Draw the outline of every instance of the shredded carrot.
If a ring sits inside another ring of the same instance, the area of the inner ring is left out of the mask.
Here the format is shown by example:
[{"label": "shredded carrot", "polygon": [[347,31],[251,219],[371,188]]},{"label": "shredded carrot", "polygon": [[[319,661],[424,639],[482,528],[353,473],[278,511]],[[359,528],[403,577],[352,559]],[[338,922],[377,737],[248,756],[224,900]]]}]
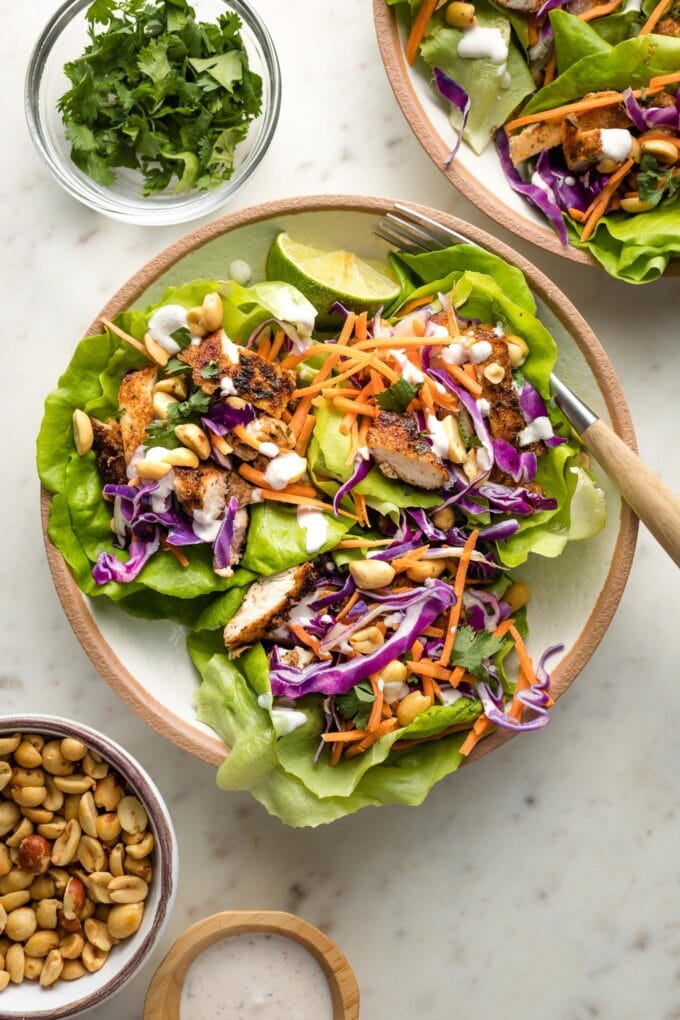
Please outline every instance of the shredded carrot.
[{"label": "shredded carrot", "polygon": [[369,372],[372,384],[374,394],[383,392],[386,388],[379,372],[371,365]]},{"label": "shredded carrot", "polygon": [[568,210],[569,215],[578,222],[585,222],[586,217],[584,212],[575,208],[570,207]]},{"label": "shredded carrot", "polygon": [[307,633],[304,629],[301,624],[297,623],[288,622],[287,625],[289,631],[304,645],[310,648],[319,659],[331,659],[330,653],[322,651],[318,639]]},{"label": "shredded carrot", "polygon": [[270,340],[268,335],[262,334],[263,338],[258,344],[258,348],[257,352],[259,356],[266,360],[270,360]]},{"label": "shredded carrot", "polygon": [[667,9],[671,6],[672,0],[660,0],[637,35],[642,36],[652,33],[654,29],[665,13]]},{"label": "shredded carrot", "polygon": [[447,313],[447,317],[450,336],[455,338],[460,337],[460,333],[454,300],[456,281],[453,281],[449,297],[449,307]]},{"label": "shredded carrot", "polygon": [[345,755],[349,758],[362,753],[375,743],[381,737],[392,731],[399,726],[397,719],[392,717],[384,720],[380,723],[372,733],[366,735],[360,743],[352,744]]},{"label": "shredded carrot", "polygon": [[333,745],[330,762],[332,766],[337,766],[341,758],[344,749],[344,745],[340,742],[335,742]]},{"label": "shredded carrot", "polygon": [[421,633],[425,636],[433,637],[438,638],[443,638],[444,634],[443,629],[433,626],[429,626]]},{"label": "shredded carrot", "polygon": [[189,560],[181,549],[173,545],[166,540],[163,536],[160,543],[162,548],[174,556],[183,568],[187,568],[189,565]]},{"label": "shredded carrot", "polygon": [[629,159],[611,176],[605,186],[586,212],[587,218],[580,239],[585,242],[592,234],[598,221],[606,211],[608,205],[621,180],[629,173],[634,164],[634,160]]},{"label": "shredded carrot", "polygon": [[150,361],[154,364],[156,364],[151,357],[145,346],[112,322],[105,318],[100,318],[100,322],[110,331],[133,347]]},{"label": "shredded carrot", "polygon": [[476,380],[473,380],[470,375],[459,366],[447,363],[447,372],[477,399],[483,392],[482,388]]},{"label": "shredded carrot", "polygon": [[424,651],[424,646],[422,642],[417,639],[412,646],[411,651],[412,656],[414,662],[419,663],[422,658]]},{"label": "shredded carrot", "polygon": [[[263,499],[271,501],[287,503],[295,505],[314,507],[330,514],[334,513],[332,506],[324,503],[320,500],[297,495],[283,491],[272,490],[261,488],[260,491]],[[338,513],[343,516],[356,521],[359,519],[356,516],[350,513],[340,509]]]},{"label": "shredded carrot", "polygon": [[[302,388],[294,390],[293,399],[297,399],[321,392],[324,388],[328,388],[328,382],[326,381],[330,371],[339,359],[340,355],[334,358],[332,353],[324,365],[319,371],[312,382],[308,385]],[[371,361],[371,357],[358,358],[353,362],[348,369],[333,377],[332,383],[344,381],[362,370]],[[332,364],[328,365],[332,358]]]},{"label": "shredded carrot", "polygon": [[434,294],[429,294],[412,300],[408,302],[399,312],[399,318],[403,318],[419,308],[432,302],[434,298]]},{"label": "shredded carrot", "polygon": [[505,636],[512,625],[516,624],[514,618],[508,618],[499,625],[494,632],[494,637],[499,638]]},{"label": "shredded carrot", "polygon": [[332,401],[333,405],[340,410],[357,415],[361,414],[370,417],[377,417],[379,413],[379,409],[374,406],[358,401],[353,401],[343,397],[334,397]]},{"label": "shredded carrot", "polygon": [[527,19],[528,23],[528,41],[530,47],[536,44],[538,40],[538,31],[535,18],[532,16]]},{"label": "shredded carrot", "polygon": [[462,607],[463,596],[466,574],[479,534],[479,530],[474,530],[468,537],[463,548],[463,552],[458,564],[454,585],[455,602],[451,608],[447,626],[447,630],[442,654],[439,660],[440,665],[445,666],[449,664],[451,653],[453,649]]},{"label": "shredded carrot", "polygon": [[452,672],[450,676],[449,681],[453,687],[457,687],[465,675],[465,668],[462,666],[457,666]]},{"label": "shredded carrot", "polygon": [[345,539],[339,542],[335,548],[344,548],[348,549],[355,548],[372,548],[390,545],[393,539],[373,540],[357,538],[358,539]]},{"label": "shredded carrot", "polygon": [[322,355],[327,355],[331,352],[338,353],[342,355],[354,357],[356,353],[355,349],[344,342],[339,341],[336,343],[317,343],[307,348],[302,353],[288,355],[280,364],[280,368],[290,369],[309,359]]},{"label": "shredded carrot", "polygon": [[383,691],[379,685],[377,676],[371,676],[370,680],[374,696],[374,700],[369,718],[366,727],[367,732],[372,733],[378,726],[381,719],[381,712],[384,700]]},{"label": "shredded carrot", "polygon": [[621,6],[622,0],[610,0],[610,2],[598,5],[587,10],[578,15],[579,19],[589,22],[607,16],[615,11]]},{"label": "shredded carrot", "polygon": [[269,353],[269,359],[274,361],[278,355],[284,342],[285,335],[283,330],[278,330],[272,343]]},{"label": "shredded carrot", "polygon": [[680,148],[680,137],[674,137],[662,131],[658,130],[659,131],[648,131],[638,137],[638,141],[642,142],[649,140],[662,140],[667,141],[674,145],[675,147]]},{"label": "shredded carrot", "polygon": [[550,84],[554,80],[556,71],[556,53],[554,48],[545,67],[544,75],[543,86]]},{"label": "shredded carrot", "polygon": [[321,395],[325,398],[329,400],[336,396],[343,396],[356,398],[359,392],[355,386],[345,387],[335,387],[330,386],[327,388],[321,390]]},{"label": "shredded carrot", "polygon": [[[604,107],[617,105],[623,101],[622,94],[614,92],[610,95],[589,97],[555,108],[520,117],[506,124],[506,131],[510,133],[520,127],[533,123],[549,120],[560,120],[572,113],[583,112]],[[660,91],[667,85],[680,81],[680,71],[652,78],[647,88],[634,90],[632,94],[636,99],[644,94],[648,96],[653,95]]]},{"label": "shredded carrot", "polygon": [[434,704],[434,683],[431,677],[423,677],[422,681],[422,685],[423,695],[430,698]]},{"label": "shredded carrot", "polygon": [[341,611],[336,616],[336,622],[342,621],[348,614],[360,598],[360,593],[356,590],[350,597]]},{"label": "shredded carrot", "polygon": [[355,324],[355,335],[358,340],[365,340],[367,337],[367,312],[363,311],[357,318]]},{"label": "shredded carrot", "polygon": [[299,433],[295,447],[295,452],[300,456],[306,456],[307,449],[315,424],[316,420],[313,415],[308,415]]},{"label": "shredded carrot", "polygon": [[366,499],[364,495],[356,492],[353,492],[352,496],[356,512],[360,523],[367,527],[369,523],[368,518]]},{"label": "shredded carrot", "polygon": [[427,346],[449,346],[451,341],[449,337],[422,337],[414,336],[411,337],[374,338],[359,342],[354,345],[354,351],[360,351],[373,350],[386,348],[395,349],[420,348]]},{"label": "shredded carrot", "polygon": [[469,735],[460,747],[459,752],[462,756],[467,757],[482,737],[493,727],[486,716],[482,715],[476,721]]},{"label": "shredded carrot", "polygon": [[435,663],[428,661],[419,661],[414,657],[410,660],[408,660],[406,664],[413,673],[421,677],[440,680],[443,682],[450,682],[451,670]]},{"label": "shredded carrot", "polygon": [[232,428],[232,434],[238,438],[242,443],[259,452],[261,441],[253,436],[246,430],[245,426],[237,425]]},{"label": "shredded carrot", "polygon": [[429,549],[429,545],[424,545],[408,552],[402,556],[394,558],[391,563],[397,573],[404,571],[410,568],[413,564],[421,559]]},{"label": "shredded carrot", "polygon": [[334,742],[351,743],[357,741],[363,740],[366,735],[366,730],[362,729],[356,730],[335,731],[322,734],[322,739],[326,742]]},{"label": "shredded carrot", "polygon": [[406,57],[409,64],[413,65],[416,59],[418,53],[418,49],[427,29],[427,26],[435,10],[437,4],[437,0],[423,0],[415,18],[407,41],[406,50]]},{"label": "shredded carrot", "polygon": [[477,367],[474,363],[468,362],[463,366],[463,369],[467,374],[474,382],[478,382],[478,378]]},{"label": "shredded carrot", "polygon": [[391,707],[384,702],[381,709],[381,714],[382,718],[386,719],[387,718],[392,718],[393,714]]},{"label": "shredded carrot", "polygon": [[[267,489],[269,484],[266,480],[264,473],[259,471],[244,462],[238,469],[241,476],[258,487]],[[315,499],[317,498],[317,492],[313,487],[302,483],[296,483],[290,482],[284,489],[279,491],[295,496],[308,497]]]}]

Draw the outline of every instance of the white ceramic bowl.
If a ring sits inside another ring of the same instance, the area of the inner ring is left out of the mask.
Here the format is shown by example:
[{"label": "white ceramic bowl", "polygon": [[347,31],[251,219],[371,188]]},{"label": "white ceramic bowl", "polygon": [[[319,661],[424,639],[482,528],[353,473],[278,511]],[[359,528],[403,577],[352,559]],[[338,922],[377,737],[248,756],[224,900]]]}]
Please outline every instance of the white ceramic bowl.
[{"label": "white ceramic bowl", "polygon": [[7,1020],[14,1018],[25,1020],[59,1020],[80,1015],[108,1000],[131,979],[156,945],[169,919],[175,896],[178,871],[178,854],[175,834],[167,807],[159,791],[148,774],[124,748],[98,731],[74,721],[54,716],[32,714],[19,716],[0,716],[0,734],[5,736],[15,732],[36,733],[51,737],[70,736],[81,740],[105,759],[121,777],[127,786],[146,807],[155,842],[153,857],[154,872],[145,906],[142,924],[136,933],[113,948],[105,964],[98,972],[86,975],[75,981],[60,981],[45,990],[37,982],[25,980],[19,985],[10,984],[0,997],[0,1019]]}]

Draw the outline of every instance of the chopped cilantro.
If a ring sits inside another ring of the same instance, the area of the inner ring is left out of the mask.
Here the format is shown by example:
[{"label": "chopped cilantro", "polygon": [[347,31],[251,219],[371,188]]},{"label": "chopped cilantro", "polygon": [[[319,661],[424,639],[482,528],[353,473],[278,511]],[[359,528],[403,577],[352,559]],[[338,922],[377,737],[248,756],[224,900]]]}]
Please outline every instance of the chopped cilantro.
[{"label": "chopped cilantro", "polygon": [[155,420],[146,428],[146,439],[154,445],[172,448],[179,444],[174,435],[175,426],[199,416],[209,407],[210,396],[197,389],[186,401],[172,403],[168,405],[166,419]]},{"label": "chopped cilantro", "polygon": [[392,385],[386,390],[380,393],[376,394],[376,402],[382,410],[403,413],[422,387],[422,383],[415,385],[402,378]]},{"label": "chopped cilantro", "polygon": [[178,375],[189,370],[189,366],[175,358],[170,358],[163,371],[165,376],[173,376]]},{"label": "chopped cilantro", "polygon": [[232,176],[235,146],[246,137],[250,122],[261,113],[262,78],[250,70],[240,30],[242,23],[237,13],[224,12],[212,23],[197,22],[195,10],[184,0],[94,0],[87,10],[89,42],[81,56],[65,65],[64,71],[72,86],[57,102],[71,146],[71,157],[78,167],[102,185],[115,183],[117,167],[137,169],[143,174],[143,196],[165,190],[175,178],[175,193],[213,188]]},{"label": "chopped cilantro", "polygon": [[170,335],[173,340],[177,343],[181,350],[185,349],[191,343],[191,331],[186,327],[180,327],[172,333]]},{"label": "chopped cilantro", "polygon": [[371,711],[372,705],[375,699],[370,684],[362,681],[347,693],[336,697],[335,703],[341,715],[347,720],[352,720],[357,728],[361,729],[367,724]]},{"label": "chopped cilantro", "polygon": [[215,379],[219,373],[219,366],[217,361],[211,360],[208,364],[204,366],[200,373],[202,378],[206,380]]},{"label": "chopped cilantro", "polygon": [[671,197],[680,192],[680,172],[672,166],[661,166],[654,156],[645,153],[642,158],[637,178],[640,198],[654,206],[658,205],[666,197]]},{"label": "chopped cilantro", "polygon": [[450,660],[452,666],[462,666],[475,677],[482,679],[486,677],[486,671],[483,665],[483,660],[491,658],[502,648],[506,640],[504,637],[498,638],[488,631],[476,631],[464,624],[458,631]]}]

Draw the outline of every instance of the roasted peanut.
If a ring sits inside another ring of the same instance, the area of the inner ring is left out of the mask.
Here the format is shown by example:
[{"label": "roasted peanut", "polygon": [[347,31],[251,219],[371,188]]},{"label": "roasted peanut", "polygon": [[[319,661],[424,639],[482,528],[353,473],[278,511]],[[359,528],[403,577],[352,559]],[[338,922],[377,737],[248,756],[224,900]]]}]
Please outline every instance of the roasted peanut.
[{"label": "roasted peanut", "polygon": [[348,638],[351,647],[358,653],[366,655],[370,654],[378,648],[384,643],[384,636],[380,630],[375,626],[370,626],[357,631]]},{"label": "roasted peanut", "polygon": [[56,929],[57,925],[57,914],[59,907],[59,901],[53,897],[41,900],[37,905],[36,910],[36,916],[37,922],[41,929]]},{"label": "roasted peanut", "polygon": [[182,375],[165,378],[159,381],[155,387],[155,391],[168,393],[174,396],[179,400],[186,400],[188,393],[186,378]]},{"label": "roasted peanut", "polygon": [[91,898],[95,903],[110,904],[113,902],[108,892],[108,886],[114,876],[110,872],[102,871],[94,872],[87,876],[86,885],[89,894]]},{"label": "roasted peanut", "polygon": [[148,894],[148,885],[142,878],[130,875],[112,878],[108,886],[108,893],[114,904],[124,904],[135,903],[143,901]]},{"label": "roasted peanut", "polygon": [[71,876],[68,881],[64,892],[63,907],[64,916],[69,920],[73,920],[78,918],[85,905],[85,888],[82,881],[78,877]]},{"label": "roasted peanut", "polygon": [[32,873],[26,872],[19,868],[13,868],[8,874],[0,878],[0,894],[4,896],[9,893],[27,890],[32,883],[34,876]]},{"label": "roasted peanut", "polygon": [[208,331],[203,322],[203,310],[202,306],[196,306],[187,311],[187,322],[192,335],[201,337],[205,335]]},{"label": "roasted peanut", "polygon": [[47,793],[44,801],[42,807],[47,810],[54,812],[59,812],[62,808],[64,804],[64,796],[62,792],[58,790],[54,784],[54,780],[51,777],[47,779],[46,786]]},{"label": "roasted peanut", "polygon": [[128,795],[122,798],[118,805],[118,815],[121,826],[125,832],[135,834],[143,832],[146,828],[148,823],[148,819],[146,810],[142,804],[136,797]]},{"label": "roasted peanut", "polygon": [[18,766],[24,769],[34,769],[38,767],[42,764],[42,756],[39,750],[34,747],[34,745],[24,738],[14,752],[14,759]]},{"label": "roasted peanut", "polygon": [[155,363],[161,367],[165,367],[169,361],[170,355],[147,331],[144,336],[143,340],[144,346],[149,356]]},{"label": "roasted peanut", "polygon": [[672,141],[663,139],[646,139],[641,142],[641,153],[653,155],[657,159],[664,163],[674,164],[680,157],[680,149]]},{"label": "roasted peanut", "polygon": [[445,571],[446,567],[444,560],[422,560],[414,562],[406,571],[407,576],[412,580],[420,583],[426,580],[439,577]]},{"label": "roasted peanut", "polygon": [[83,772],[88,776],[96,780],[102,779],[109,773],[109,765],[100,758],[102,757],[90,750],[88,750],[83,760]]},{"label": "roasted peanut", "polygon": [[31,897],[29,890],[18,890],[18,891],[5,894],[0,897],[0,905],[7,913],[30,902]]},{"label": "roasted peanut", "polygon": [[[109,812],[96,817],[96,834],[99,839],[106,843],[111,843],[118,839],[122,830],[117,813],[113,812]],[[141,857],[146,854],[140,854]]]},{"label": "roasted peanut", "polygon": [[54,782],[56,788],[68,796],[73,795],[82,795],[93,787],[95,781],[89,776],[81,774],[71,774],[73,775],[62,777],[55,777]]},{"label": "roasted peanut", "polygon": [[474,4],[463,2],[460,0],[452,0],[445,9],[444,17],[447,25],[457,29],[464,30],[470,28],[475,25],[476,21],[475,9]]},{"label": "roasted peanut", "polygon": [[111,871],[114,876],[119,876],[124,874],[124,862],[126,853],[126,849],[123,843],[118,843],[113,848],[109,856],[109,866]]},{"label": "roasted peanut", "polygon": [[419,716],[432,707],[433,699],[429,696],[427,696],[418,691],[413,691],[398,703],[396,712],[398,721],[401,726],[407,726]]},{"label": "roasted peanut", "polygon": [[56,890],[56,886],[53,878],[46,874],[40,874],[33,882],[28,890],[32,899],[38,901],[54,897]]},{"label": "roasted peanut", "polygon": [[52,811],[44,809],[44,806],[34,808],[24,808],[23,811],[24,817],[36,825],[49,823],[54,816]]},{"label": "roasted peanut", "polygon": [[93,795],[94,800],[96,805],[108,812],[116,810],[123,796],[123,791],[115,775],[110,773],[106,777],[97,783]]},{"label": "roasted peanut", "polygon": [[45,799],[47,791],[45,787],[23,787],[12,785],[11,790],[11,796],[15,803],[21,807],[26,807],[33,808],[42,804]]},{"label": "roasted peanut", "polygon": [[57,948],[50,952],[45,961],[40,976],[40,983],[41,987],[49,987],[55,983],[63,973],[66,966],[61,954]]},{"label": "roasted peanut", "polygon": [[67,822],[63,833],[56,841],[53,846],[52,853],[52,863],[58,867],[62,867],[71,863],[75,858],[81,836],[81,831],[79,823],[74,818]]},{"label": "roasted peanut", "polygon": [[143,478],[158,481],[172,470],[172,465],[161,461],[150,460],[146,458],[142,458],[134,461],[134,467],[138,474]]},{"label": "roasted peanut", "polygon": [[71,933],[63,938],[59,944],[59,949],[61,954],[64,959],[78,959],[81,955],[86,942],[80,933]]},{"label": "roasted peanut", "polygon": [[78,819],[80,804],[80,795],[76,794],[67,794],[64,801],[63,812],[65,818],[67,822],[73,819]]},{"label": "roasted peanut", "polygon": [[8,913],[5,928],[5,934],[14,942],[24,942],[34,933],[37,927],[37,921],[35,911],[29,907],[20,907]]},{"label": "roasted peanut", "polygon": [[84,923],[84,929],[88,942],[104,953],[108,953],[112,947],[113,944],[111,936],[105,923],[93,917],[88,919]]},{"label": "roasted peanut", "polygon": [[6,787],[12,778],[12,769],[8,762],[4,761],[0,761],[0,793]]},{"label": "roasted peanut", "polygon": [[61,741],[57,740],[52,740],[43,747],[42,754],[42,767],[52,776],[66,776],[71,774],[75,771],[75,767],[74,763],[65,758],[61,749]]},{"label": "roasted peanut", "polygon": [[448,531],[455,525],[455,514],[451,507],[445,507],[432,514],[432,521],[435,526],[441,530]]},{"label": "roasted peanut", "polygon": [[498,385],[503,379],[505,375],[505,369],[499,362],[492,362],[483,369],[483,376],[493,385]]},{"label": "roasted peanut", "polygon": [[25,955],[23,947],[19,944],[15,942],[7,951],[5,959],[5,966],[10,975],[11,982],[18,985],[23,981],[25,969]]},{"label": "roasted peanut", "polygon": [[124,862],[124,869],[125,873],[133,874],[144,879],[147,883],[151,881],[152,873],[152,867],[149,858],[144,858],[137,860],[126,855]]},{"label": "roasted peanut", "polygon": [[24,965],[24,980],[39,980],[44,964],[44,958],[25,956]]},{"label": "roasted peanut", "polygon": [[77,762],[84,758],[87,752],[87,747],[83,742],[74,738],[68,737],[61,740],[60,748],[62,755],[67,761],[73,762]]},{"label": "roasted peanut", "polygon": [[222,326],[223,316],[223,304],[221,296],[216,292],[211,292],[204,297],[202,305],[202,324],[208,332],[212,332]]},{"label": "roasted peanut", "polygon": [[80,960],[67,960],[63,962],[63,968],[61,972],[61,977],[65,980],[76,980],[83,976],[87,972]]},{"label": "roasted peanut", "polygon": [[0,972],[0,992],[6,989],[10,981],[10,973],[3,969]]},{"label": "roasted peanut", "polygon": [[48,841],[42,835],[32,834],[25,837],[20,843],[18,853],[18,862],[21,870],[34,874],[44,874],[50,865],[52,848]]},{"label": "roasted peanut", "polygon": [[6,924],[7,918],[7,913],[4,907],[0,904],[0,935],[4,932]]},{"label": "roasted peanut", "polygon": [[36,931],[25,941],[24,950],[26,956],[37,957],[46,957],[50,952],[58,947],[60,940],[58,934],[53,930],[45,929]]},{"label": "roasted peanut", "polygon": [[[29,837],[33,832],[33,825],[25,816],[10,836],[6,838],[5,843],[10,849],[10,854],[13,860],[18,861],[18,849],[25,838]],[[16,849],[16,854],[12,852]]]},{"label": "roasted peanut", "polygon": [[195,453],[197,457],[203,460],[207,459],[210,455],[211,447],[210,442],[204,430],[194,423],[182,424],[175,427],[175,434],[181,443],[187,448]]},{"label": "roasted peanut", "polygon": [[18,806],[12,801],[0,802],[0,836],[4,836],[13,829],[20,819],[21,813]]},{"label": "roasted peanut", "polygon": [[103,872],[106,862],[106,855],[103,848],[97,839],[87,836],[81,838],[78,846],[77,855],[78,859],[87,872]]},{"label": "roasted peanut", "polygon": [[199,458],[195,452],[185,447],[179,447],[170,451],[162,457],[164,462],[174,467],[198,468],[199,464]]},{"label": "roasted peanut", "polygon": [[82,830],[88,836],[93,838],[97,837],[97,829],[98,813],[91,791],[86,791],[80,799],[78,811],[78,820]]},{"label": "roasted peanut", "polygon": [[72,418],[72,427],[74,443],[77,452],[79,456],[83,456],[90,452],[92,448],[94,437],[93,429],[91,421],[88,415],[80,409],[76,409],[73,413]]},{"label": "roasted peanut", "polygon": [[111,909],[108,917],[107,926],[110,935],[116,939],[124,939],[129,937],[137,931],[142,921],[144,906],[142,902],[117,905]]},{"label": "roasted peanut", "polygon": [[22,736],[18,733],[5,736],[0,736],[0,755],[8,755],[14,753],[21,743],[22,741]]},{"label": "roasted peanut", "polygon": [[138,843],[132,844],[127,846],[127,853],[131,858],[140,859],[146,857],[153,851],[154,845],[154,838],[152,833],[146,833]]},{"label": "roasted peanut", "polygon": [[12,863],[10,857],[8,849],[4,844],[0,844],[0,878],[9,873],[12,867]]},{"label": "roasted peanut", "polygon": [[390,564],[382,560],[370,559],[361,559],[349,563],[349,571],[358,587],[368,590],[374,590],[389,585],[395,577],[395,570]]},{"label": "roasted peanut", "polygon": [[404,683],[408,675],[408,669],[403,663],[398,660],[392,660],[380,671],[379,675],[384,684],[393,683]]},{"label": "roasted peanut", "polygon": [[82,961],[87,971],[91,973],[95,973],[103,966],[107,959],[108,953],[103,951],[88,942],[84,947],[82,953]]}]

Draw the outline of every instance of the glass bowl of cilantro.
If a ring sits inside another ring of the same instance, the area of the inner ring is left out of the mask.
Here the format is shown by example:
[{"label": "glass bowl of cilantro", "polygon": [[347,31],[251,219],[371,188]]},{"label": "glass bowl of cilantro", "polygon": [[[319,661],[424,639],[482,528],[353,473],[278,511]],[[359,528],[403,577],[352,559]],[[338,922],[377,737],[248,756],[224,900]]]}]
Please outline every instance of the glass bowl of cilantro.
[{"label": "glass bowl of cilantro", "polygon": [[280,69],[271,36],[257,14],[242,0],[93,0],[67,0],[46,26],[33,51],[27,73],[25,98],[27,119],[34,143],[54,177],[72,196],[101,213],[129,223],[163,225],[187,221],[212,213],[226,202],[257,168],[274,135],[280,107]]}]

